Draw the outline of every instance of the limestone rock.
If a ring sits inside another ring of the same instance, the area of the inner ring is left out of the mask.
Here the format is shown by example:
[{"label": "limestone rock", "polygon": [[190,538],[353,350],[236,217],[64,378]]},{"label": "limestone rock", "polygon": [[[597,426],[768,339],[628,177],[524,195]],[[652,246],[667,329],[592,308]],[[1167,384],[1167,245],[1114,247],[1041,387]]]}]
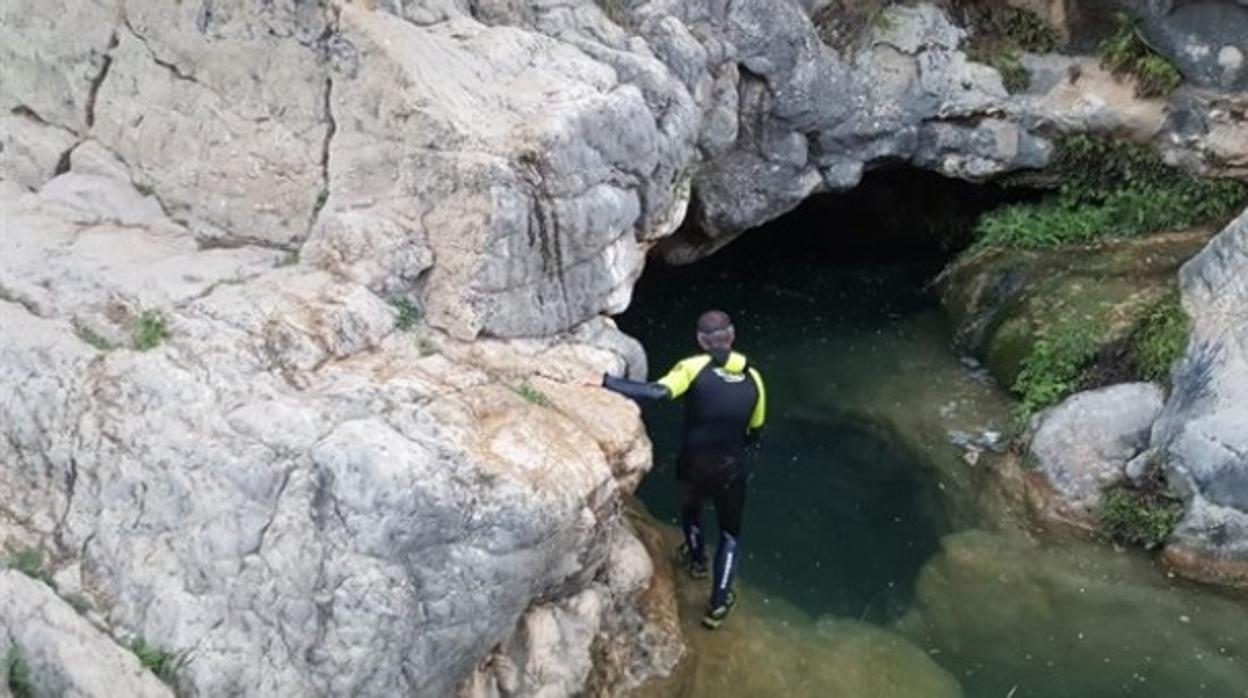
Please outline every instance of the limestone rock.
[{"label": "limestone rock", "polygon": [[[1187,511],[1174,536],[1176,554],[1185,549],[1193,559],[1204,558],[1209,576],[1228,575],[1248,583],[1248,321],[1248,210],[1221,232],[1203,251],[1184,266],[1180,273],[1183,305],[1192,320],[1192,331],[1187,353],[1176,369],[1173,392],[1152,432],[1152,444],[1165,450],[1168,476],[1188,495]],[[1201,564],[1186,567],[1199,574]]]},{"label": "limestone rock", "polygon": [[[173,698],[173,691],[142,665],[134,654],[125,649],[79,614],[49,587],[14,570],[0,570],[0,657],[8,657],[11,650],[16,649],[29,669],[34,698],[100,698],[122,695],[138,698]],[[4,686],[7,691],[7,666]]]},{"label": "limestone rock", "polygon": [[1200,85],[1235,91],[1248,89],[1248,6],[1227,0],[1203,0],[1196,2],[1133,2],[1138,8],[1141,32],[1151,46],[1175,64],[1186,79]]},{"label": "limestone rock", "polygon": [[1147,446],[1152,424],[1162,409],[1164,394],[1158,386],[1150,383],[1129,383],[1078,393],[1033,418],[1030,452],[1036,468],[1060,495],[1063,505],[1078,513],[1091,513],[1099,502],[1102,488],[1124,480],[1126,464]]}]

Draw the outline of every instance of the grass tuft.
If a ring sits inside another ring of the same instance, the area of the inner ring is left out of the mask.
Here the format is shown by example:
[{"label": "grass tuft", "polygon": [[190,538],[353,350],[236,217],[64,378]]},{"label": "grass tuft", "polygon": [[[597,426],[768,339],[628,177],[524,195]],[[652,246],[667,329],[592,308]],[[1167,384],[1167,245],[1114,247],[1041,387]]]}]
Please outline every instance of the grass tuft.
[{"label": "grass tuft", "polygon": [[136,637],[129,643],[129,648],[139,660],[142,665],[167,684],[173,681],[176,665],[176,658],[174,654],[158,647],[152,645],[140,637]]},{"label": "grass tuft", "polygon": [[1098,50],[1102,66],[1118,77],[1130,76],[1134,78],[1136,95],[1143,98],[1166,97],[1182,84],[1182,76],[1169,61],[1149,48],[1140,37],[1134,22],[1127,14],[1118,14],[1116,31],[1101,43]]},{"label": "grass tuft", "polygon": [[24,548],[13,552],[10,558],[10,566],[14,569],[33,579],[41,581],[52,587],[52,579],[45,567],[43,554],[40,550],[33,548]]},{"label": "grass tuft", "polygon": [[19,647],[15,644],[10,647],[4,661],[6,683],[9,690],[14,698],[31,698],[34,694],[33,680],[30,669]]},{"label": "grass tuft", "polygon": [[1004,87],[1012,94],[1024,91],[1030,86],[1031,76],[1020,61],[1021,52],[1044,53],[1056,50],[1060,43],[1060,35],[1033,12],[1000,4],[977,4],[964,8],[963,20],[974,29],[965,52],[971,60],[991,66],[1000,73]]},{"label": "grass tuft", "polygon": [[109,351],[115,348],[107,339],[85,326],[76,326],[76,335],[83,341],[94,348],[100,351]]},{"label": "grass tuft", "polygon": [[543,392],[535,387],[527,381],[525,381],[512,388],[513,392],[532,404],[543,407],[547,407],[551,405],[549,397]]},{"label": "grass tuft", "polygon": [[395,295],[390,298],[390,303],[397,311],[396,327],[401,331],[408,331],[414,328],[421,318],[422,314],[419,308],[407,296]]},{"label": "grass tuft", "polygon": [[1187,345],[1190,331],[1190,321],[1182,307],[1176,294],[1160,302],[1150,309],[1131,335],[1131,347],[1135,368],[1142,377],[1150,381],[1168,382],[1174,365],[1183,355]]},{"label": "grass tuft", "polygon": [[168,338],[169,334],[166,321],[159,311],[151,310],[145,310],[140,315],[136,323],[133,333],[133,347],[140,351],[146,351],[154,348]]},{"label": "grass tuft", "polygon": [[1105,490],[1098,516],[1101,530],[1106,537],[1121,544],[1153,549],[1163,544],[1169,538],[1184,513],[1182,501],[1167,491],[1162,480],[1154,478],[1139,486],[1124,484],[1113,485]]}]

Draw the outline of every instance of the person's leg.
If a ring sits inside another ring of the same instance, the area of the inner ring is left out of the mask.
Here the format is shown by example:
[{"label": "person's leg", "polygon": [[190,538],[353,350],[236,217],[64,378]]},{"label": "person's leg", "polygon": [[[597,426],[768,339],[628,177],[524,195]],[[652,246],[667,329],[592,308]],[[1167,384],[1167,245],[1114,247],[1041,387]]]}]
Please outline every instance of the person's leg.
[{"label": "person's leg", "polygon": [[714,567],[714,585],[711,598],[711,608],[727,606],[740,558],[739,544],[746,494],[747,476],[740,472],[715,494],[714,500],[720,531]]},{"label": "person's leg", "polygon": [[681,454],[677,469],[680,500],[680,515],[684,544],[682,552],[689,574],[695,578],[705,578],[708,574],[704,539],[701,524],[701,512],[705,498],[705,494],[691,474],[692,466],[688,454]]}]

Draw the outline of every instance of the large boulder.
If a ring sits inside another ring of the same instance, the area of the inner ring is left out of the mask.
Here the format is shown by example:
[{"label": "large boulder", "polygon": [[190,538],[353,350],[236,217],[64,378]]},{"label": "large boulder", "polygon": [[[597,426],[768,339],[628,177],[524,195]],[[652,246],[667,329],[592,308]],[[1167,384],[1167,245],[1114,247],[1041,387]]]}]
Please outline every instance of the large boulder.
[{"label": "large boulder", "polygon": [[1200,85],[1234,91],[1248,89],[1248,6],[1236,0],[1154,1],[1133,0],[1129,5],[1133,5],[1140,22],[1141,32],[1151,46],[1175,64],[1186,79]]},{"label": "large boulder", "polygon": [[1102,489],[1125,479],[1126,464],[1147,447],[1152,424],[1162,409],[1165,393],[1153,383],[1127,383],[1076,394],[1033,418],[1029,455],[1036,471],[1058,494],[1060,509],[1085,518],[1095,511],[1100,502]]},{"label": "large boulder", "polygon": [[13,681],[7,661],[19,657],[28,677],[33,698],[100,698],[123,695],[135,698],[173,698],[173,691],[142,665],[136,655],[120,646],[62,599],[48,586],[14,570],[0,570],[0,657],[6,661],[0,664],[0,680],[5,684],[0,690],[7,690]]},{"label": "large boulder", "polygon": [[1152,432],[1153,445],[1165,450],[1168,476],[1189,498],[1186,512],[1166,553],[1180,568],[1199,576],[1229,579],[1248,585],[1248,320],[1248,211],[1244,212],[1180,271],[1183,304],[1192,319],[1192,335],[1186,354],[1175,371],[1173,392]]}]

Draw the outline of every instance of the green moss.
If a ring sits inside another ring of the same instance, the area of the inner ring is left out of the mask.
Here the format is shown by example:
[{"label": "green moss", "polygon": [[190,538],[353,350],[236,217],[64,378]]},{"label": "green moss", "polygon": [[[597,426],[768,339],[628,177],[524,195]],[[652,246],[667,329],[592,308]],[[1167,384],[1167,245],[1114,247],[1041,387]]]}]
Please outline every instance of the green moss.
[{"label": "green moss", "polygon": [[1136,328],[1131,337],[1131,347],[1135,369],[1145,379],[1164,382],[1169,380],[1172,368],[1185,351],[1190,331],[1190,322],[1178,299],[1177,294],[1173,294],[1151,308]]},{"label": "green moss", "polygon": [[1248,185],[1232,180],[1198,178],[1166,165],[1151,148],[1130,143],[1096,138],[1080,134],[1058,139],[1051,169],[1063,183],[1057,192],[1037,202],[1011,205],[988,212],[977,221],[973,251],[992,245],[1037,249],[1114,237],[1129,237],[1145,233],[1222,222],[1248,203]]},{"label": "green moss", "polygon": [[114,348],[112,344],[106,339],[86,326],[76,326],[76,335],[83,341],[99,351],[108,351]]},{"label": "green moss", "polygon": [[34,693],[33,680],[29,666],[26,661],[19,646],[14,643],[10,648],[5,658],[4,665],[7,687],[14,698],[31,698]]},{"label": "green moss", "polygon": [[146,351],[156,347],[169,337],[166,321],[159,311],[151,310],[145,310],[140,314],[133,331],[133,347],[140,351]]},{"label": "green moss", "polygon": [[547,407],[551,405],[551,401],[545,393],[535,387],[527,381],[525,381],[516,386],[511,389],[523,399],[532,404],[543,407]]},{"label": "green moss", "polygon": [[129,643],[129,648],[139,660],[142,665],[162,680],[168,683],[173,681],[176,666],[176,658],[174,654],[165,650],[150,644],[141,637],[136,637]]},{"label": "green moss", "polygon": [[1100,342],[1100,333],[1096,327],[1085,323],[1070,323],[1054,329],[1037,340],[1021,363],[1021,369],[1011,388],[1020,399],[1016,414],[1020,420],[1025,420],[1035,413],[1060,401],[1080,388],[1084,371],[1094,358]]},{"label": "green moss", "polygon": [[1125,14],[1119,14],[1116,31],[1100,44],[1099,51],[1102,66],[1117,76],[1131,76],[1135,78],[1137,97],[1164,97],[1173,92],[1182,82],[1182,76],[1170,62],[1150,49],[1140,37],[1133,20]]},{"label": "green moss", "polygon": [[422,314],[419,308],[408,297],[396,295],[390,298],[390,303],[397,311],[396,327],[401,331],[408,331],[414,328],[421,318]]},{"label": "green moss", "polygon": [[1154,480],[1139,487],[1122,484],[1109,487],[1103,493],[1102,503],[1098,516],[1102,534],[1118,543],[1151,549],[1165,543],[1183,515],[1183,506],[1181,500],[1169,493],[1159,481]]},{"label": "green moss", "polygon": [[10,557],[9,564],[14,569],[33,579],[41,581],[51,586],[52,582],[51,577],[45,568],[43,555],[40,550],[33,548],[23,548],[13,552]]}]

